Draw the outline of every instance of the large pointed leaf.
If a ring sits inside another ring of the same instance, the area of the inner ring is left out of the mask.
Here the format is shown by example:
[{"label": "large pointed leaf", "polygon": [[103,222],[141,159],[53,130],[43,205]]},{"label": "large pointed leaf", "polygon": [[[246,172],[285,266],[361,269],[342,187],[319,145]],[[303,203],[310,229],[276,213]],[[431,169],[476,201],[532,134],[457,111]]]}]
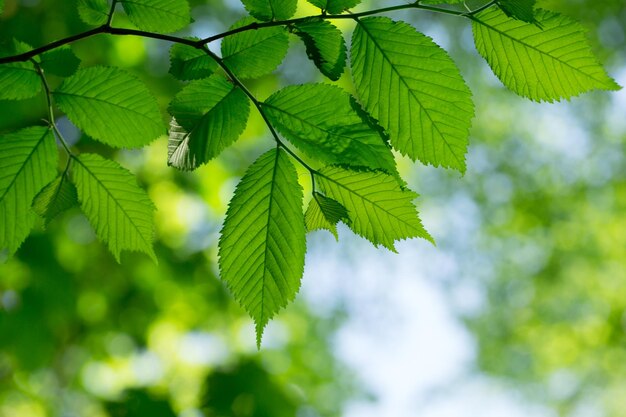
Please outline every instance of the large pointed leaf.
[{"label": "large pointed leaf", "polygon": [[345,207],[336,201],[315,191],[305,214],[305,224],[308,232],[323,229],[330,231],[338,240],[337,228],[336,226],[339,221],[344,221],[347,225],[350,222],[348,213]]},{"label": "large pointed leaf", "polygon": [[294,25],[295,32],[304,42],[308,56],[323,74],[332,80],[336,81],[341,77],[346,63],[347,52],[344,38],[340,30],[329,22],[324,20],[300,22]]},{"label": "large pointed leaf", "polygon": [[288,139],[309,156],[330,164],[341,164],[359,167],[380,168],[392,174],[396,173],[395,162],[392,153],[380,133],[373,124],[358,112],[359,108],[351,96],[338,87],[325,84],[307,84],[287,87],[275,93],[263,104],[266,114],[274,126]]},{"label": "large pointed leaf", "polygon": [[430,39],[405,23],[377,17],[360,20],[353,36],[351,55],[352,72],[358,94],[366,109],[376,118],[389,134],[392,145],[403,154],[426,163],[453,168],[464,171],[469,131],[474,110],[470,92],[454,63],[445,52]]},{"label": "large pointed leaf", "polygon": [[108,160],[94,154],[81,154],[74,162],[72,166],[73,180],[76,186],[81,207],[95,231],[100,240],[107,243],[116,260],[120,263],[120,255],[123,250],[138,251],[148,254],[152,259],[156,260],[152,245],[154,234],[153,218],[154,206],[145,191],[138,186],[134,175],[112,160]]},{"label": "large pointed leaf", "polygon": [[337,201],[347,209],[351,221],[349,225],[354,232],[370,241],[375,245],[381,245],[395,252],[394,241],[415,237],[420,237],[432,241],[430,236],[423,227],[412,202],[418,195],[410,190],[400,188],[396,179],[384,173],[366,171],[360,172],[348,170],[338,167],[328,167],[315,174],[316,182],[325,195]]},{"label": "large pointed leaf", "polygon": [[[256,30],[245,31],[226,37],[222,42],[221,49],[225,64],[240,78],[256,78],[270,73],[278,67],[286,55],[289,46],[288,35],[283,27],[269,27]],[[235,29],[256,22],[253,18],[247,17],[234,24],[230,29]]]},{"label": "large pointed leaf", "polygon": [[213,74],[217,68],[217,63],[211,57],[201,50],[185,44],[174,44],[170,50],[170,68],[169,72],[175,77],[180,80],[192,80],[206,78]]},{"label": "large pointed leaf", "polygon": [[507,17],[505,13],[497,8],[484,11],[476,16],[473,23],[474,38],[477,50],[487,61],[500,80],[511,90],[517,94],[538,101],[552,101],[571,97],[594,89],[607,90],[615,90],[621,88],[606,73],[594,56],[585,37],[584,30],[581,25],[562,15],[538,9],[534,15],[541,28],[536,25]]},{"label": "large pointed leaf", "polygon": [[43,70],[47,73],[63,77],[67,77],[73,75],[77,70],[81,61],[73,52],[69,46],[64,46],[41,54],[41,62],[40,64]]},{"label": "large pointed leaf", "polygon": [[117,68],[101,67],[93,67],[79,70],[75,75],[65,80],[53,94],[57,104],[76,126],[95,139],[112,146],[130,148],[143,146],[151,142],[160,135],[165,133],[158,104],[143,83],[131,75]]},{"label": "large pointed leaf", "polygon": [[362,0],[306,0],[310,3],[331,14],[338,14],[357,5],[361,3]]},{"label": "large pointed leaf", "polygon": [[41,189],[55,177],[58,157],[54,137],[50,129],[43,127],[31,127],[0,137],[0,251],[7,248],[10,254],[15,252],[28,235],[33,225],[34,215],[31,206],[33,199]]},{"label": "large pointed leaf", "polygon": [[33,201],[33,210],[44,219],[46,228],[51,220],[63,212],[73,207],[78,205],[78,201],[77,192],[75,187],[64,174],[58,177],[39,192]]},{"label": "large pointed leaf", "polygon": [[142,30],[163,33],[173,32],[184,28],[191,23],[190,8],[188,0],[119,0],[132,23]]},{"label": "large pointed leaf", "polygon": [[170,105],[169,111],[175,119],[176,123],[187,132],[181,140],[180,134],[181,130],[175,126],[170,133],[169,163],[178,168],[186,170],[192,170],[214,158],[224,149],[235,141],[244,130],[249,116],[249,100],[243,91],[228,81],[222,76],[216,75],[206,79],[191,82],[176,96]]},{"label": "large pointed leaf", "polygon": [[257,343],[260,344],[263,329],[269,320],[294,297],[299,288],[304,266],[304,257],[306,248],[304,220],[302,210],[302,189],[297,180],[297,172],[284,151],[276,149],[263,154],[249,168],[237,187],[229,206],[219,242],[219,263],[221,276],[236,299],[255,320],[257,333]]},{"label": "large pointed leaf", "polygon": [[107,0],[78,0],[78,12],[82,21],[90,25],[96,26],[101,25],[106,23],[110,12],[110,8]]},{"label": "large pointed leaf", "polygon": [[[38,94],[42,88],[41,80],[36,70],[31,62],[17,62],[0,65],[0,100],[20,100],[30,98]],[[0,52],[0,56],[10,56],[26,52],[32,49],[28,44],[14,40]]]},{"label": "large pointed leaf", "polygon": [[280,20],[289,19],[296,12],[297,0],[242,0],[242,2],[250,14],[261,21]]}]

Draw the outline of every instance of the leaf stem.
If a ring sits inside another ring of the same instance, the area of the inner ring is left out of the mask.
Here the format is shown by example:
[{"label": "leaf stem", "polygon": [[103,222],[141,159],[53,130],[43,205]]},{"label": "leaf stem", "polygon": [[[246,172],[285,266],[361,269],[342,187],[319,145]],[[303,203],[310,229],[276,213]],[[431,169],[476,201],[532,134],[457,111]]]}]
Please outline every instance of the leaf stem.
[{"label": "leaf stem", "polygon": [[33,59],[31,60],[41,80],[43,85],[47,103],[48,113],[49,119],[48,123],[55,133],[67,154],[71,159],[75,156],[71,151],[69,146],[58,128],[56,124],[54,113],[54,109],[52,101],[52,93],[50,87],[48,83],[43,69],[40,64]]},{"label": "leaf stem", "polygon": [[106,24],[103,26],[110,27],[111,27],[115,10],[118,0],[112,0],[111,8],[109,13],[108,16]]}]

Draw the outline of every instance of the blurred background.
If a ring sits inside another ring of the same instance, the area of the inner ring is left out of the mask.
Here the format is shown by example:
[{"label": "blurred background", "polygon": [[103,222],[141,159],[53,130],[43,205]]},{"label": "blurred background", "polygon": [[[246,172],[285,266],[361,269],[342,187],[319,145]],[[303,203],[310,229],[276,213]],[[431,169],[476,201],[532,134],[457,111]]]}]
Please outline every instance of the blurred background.
[{"label": "blurred background", "polygon": [[[462,19],[419,11],[391,13],[390,17],[410,21],[451,53],[473,91],[477,107],[465,176],[399,159],[400,171],[420,197],[417,203],[425,226],[436,239],[437,248],[419,239],[398,244],[399,255],[375,248],[342,226],[338,244],[327,232],[310,233],[303,287],[296,300],[267,327],[261,351],[256,351],[253,324],[217,278],[216,243],[229,198],[246,167],[272,143],[259,116],[254,114],[242,138],[219,158],[189,175],[166,167],[166,137],[139,151],[115,151],[82,136],[61,114],[58,125],[77,149],[113,157],[136,174],[156,205],[158,266],[142,255],[125,253],[119,266],[77,209],[65,213],[44,230],[39,224],[13,259],[0,258],[0,417],[192,417],[227,416],[370,417],[525,416],[626,417],[626,92],[594,92],[561,104],[532,103],[505,90],[474,51],[470,25]],[[169,45],[151,40],[100,35],[72,45],[85,66],[103,64],[120,66],[143,78],[164,107],[183,85],[167,74]],[[539,6],[570,15],[584,24],[595,52],[619,84],[626,85],[626,3],[622,0],[538,0]],[[0,41],[17,38],[36,46],[88,29],[78,18],[73,0],[8,0],[0,22]],[[295,36],[288,57],[274,74],[247,84],[261,100],[283,85],[322,80]],[[245,12],[236,0],[191,0],[195,21],[183,35],[206,36],[224,31]],[[46,114],[45,99],[41,96],[20,102],[0,102],[0,133],[39,123]],[[314,7],[300,0],[298,15],[316,14]],[[348,70],[337,84],[352,91]],[[115,26],[129,25],[122,13],[115,16]],[[373,1],[358,7],[364,9],[393,3]],[[354,24],[340,21],[348,40]]]}]

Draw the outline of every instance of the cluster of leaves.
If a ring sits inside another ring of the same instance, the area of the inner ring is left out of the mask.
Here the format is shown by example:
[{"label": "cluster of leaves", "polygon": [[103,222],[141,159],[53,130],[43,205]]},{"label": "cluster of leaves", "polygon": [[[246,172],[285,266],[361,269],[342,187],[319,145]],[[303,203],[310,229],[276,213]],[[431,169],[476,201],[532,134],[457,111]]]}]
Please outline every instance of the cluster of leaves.
[{"label": "cluster of leaves", "polygon": [[[422,225],[413,202],[417,195],[409,189],[398,174],[392,149],[415,161],[465,172],[468,138],[474,111],[471,93],[452,58],[431,39],[406,22],[371,15],[393,10],[414,9],[433,11],[465,18],[471,21],[476,48],[507,88],[520,95],[539,102],[565,99],[593,89],[613,90],[619,88],[594,58],[581,26],[565,16],[534,8],[534,0],[493,0],[472,11],[430,5],[434,3],[461,4],[462,0],[424,1],[356,13],[349,12],[360,0],[308,0],[322,11],[319,15],[293,19],[298,0],[242,0],[250,15],[234,23],[228,31],[202,40],[166,35],[185,28],[191,21],[187,0],[79,0],[78,12],[83,21],[97,28],[37,49],[16,40],[6,47],[0,60],[0,100],[20,100],[44,93],[49,103],[49,126],[30,127],[0,136],[0,246],[13,254],[28,235],[38,214],[47,222],[68,208],[79,204],[101,240],[106,242],[118,261],[123,250],[142,251],[154,258],[152,218],[154,207],[131,173],[115,162],[94,154],[75,154],[65,142],[53,119],[56,107],[89,137],[116,148],[141,148],[166,133],[158,105],[142,82],[122,69],[106,67],[81,68],[68,43],[99,33],[143,36],[172,42],[170,73],[186,84],[170,103],[168,164],[186,172],[210,161],[238,139],[246,125],[252,107],[262,115],[277,145],[259,157],[248,169],[236,189],[227,212],[219,244],[220,274],[234,296],[256,322],[258,343],[267,322],[297,294],[303,272],[307,231],[325,229],[337,236],[336,226],[341,220],[357,234],[392,251],[397,240],[419,237],[433,241]],[[303,41],[308,55],[323,75],[334,82],[344,74],[348,61],[357,97],[336,86],[324,83],[287,86],[261,102],[241,82],[274,72],[288,51],[290,32]],[[310,171],[312,194],[307,210],[303,211],[304,198],[294,161]],[[342,31],[331,23],[334,19],[352,19],[355,23],[349,52]],[[137,30],[110,26],[118,2]],[[67,153],[65,168],[57,175],[58,155],[55,137]],[[66,78],[54,91],[48,86],[47,73]],[[221,56],[211,51],[206,45],[221,38]]]}]

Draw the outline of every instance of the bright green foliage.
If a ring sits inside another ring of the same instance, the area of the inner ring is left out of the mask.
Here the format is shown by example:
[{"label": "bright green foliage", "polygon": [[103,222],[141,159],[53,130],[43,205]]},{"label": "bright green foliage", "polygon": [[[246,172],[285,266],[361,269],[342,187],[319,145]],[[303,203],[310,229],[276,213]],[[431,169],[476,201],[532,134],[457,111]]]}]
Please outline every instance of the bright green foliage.
[{"label": "bright green foliage", "polygon": [[454,63],[445,52],[430,39],[405,23],[377,17],[361,19],[353,35],[351,54],[352,73],[359,97],[364,106],[389,134],[392,146],[406,156],[437,166],[443,166],[465,171],[465,155],[467,150],[469,130],[474,112],[474,108],[470,92]]},{"label": "bright green foliage", "polygon": [[537,23],[534,14],[535,0],[499,0],[498,4],[505,13],[509,17],[523,21],[529,23]]},{"label": "bright green foliage", "polygon": [[[270,27],[251,31],[247,31],[235,34],[224,39],[221,46],[222,54],[225,63],[239,78],[256,78],[270,73],[278,67],[286,55],[289,46],[288,35],[283,27]],[[253,18],[247,17],[234,24],[231,29],[241,27],[256,22]]]},{"label": "bright green foliage", "polygon": [[[37,72],[32,63],[28,62],[18,62],[8,64],[0,65],[0,100],[18,100],[30,98],[36,95],[41,91],[42,87],[41,81]],[[1,56],[8,56],[29,51],[31,48],[28,44],[14,40],[6,48],[1,51]]]},{"label": "bright green foliage", "polygon": [[184,170],[192,170],[214,158],[224,149],[235,141],[243,131],[247,123],[249,112],[249,100],[243,91],[228,81],[222,75],[215,75],[210,78],[191,82],[176,96],[170,105],[169,110],[175,120],[172,124],[168,147],[168,158],[169,164]]},{"label": "bright green foliage", "polygon": [[290,18],[295,13],[297,5],[297,0],[241,0],[245,7],[252,16],[262,21],[279,20],[284,20]]},{"label": "bright green foliage", "polygon": [[12,254],[16,251],[31,230],[35,216],[31,209],[32,200],[40,190],[56,176],[56,170],[58,155],[56,149],[54,137],[50,129],[43,127],[31,127],[16,132],[0,136],[0,187],[0,251],[6,249]]},{"label": "bright green foliage", "polygon": [[295,33],[302,39],[305,44],[308,57],[313,61],[322,74],[335,81],[339,79],[343,73],[346,62],[347,51],[344,38],[340,30],[328,21],[322,20],[317,21],[309,21],[298,23],[294,25]]},{"label": "bright green foliage", "polygon": [[340,88],[325,84],[306,84],[298,86],[289,86],[275,93],[262,106],[273,125],[290,141],[309,156],[330,164],[343,164],[357,167],[380,168],[391,174],[396,174],[395,162],[390,149],[378,130],[357,111],[362,111],[352,97]]},{"label": "bright green foliage", "polygon": [[72,169],[72,179],[76,186],[81,207],[94,229],[99,239],[107,243],[116,260],[120,263],[120,254],[124,250],[145,252],[156,262],[156,256],[152,247],[154,235],[153,217],[154,207],[145,191],[138,186],[134,175],[112,160],[107,160],[96,154],[83,154],[73,160]]},{"label": "bright green foliage", "polygon": [[339,221],[349,224],[350,220],[346,208],[336,201],[315,191],[305,214],[305,223],[307,232],[323,229],[330,231],[338,241],[337,227],[336,226]]},{"label": "bright green foliage", "polygon": [[357,5],[361,3],[361,0],[306,0],[310,3],[331,14],[338,14]]},{"label": "bright green foliage", "polygon": [[73,207],[78,205],[78,200],[76,188],[69,180],[65,174],[59,176],[40,191],[33,201],[32,210],[43,218],[46,226],[57,216],[63,212]]},{"label": "bright green foliage", "polygon": [[209,77],[217,68],[216,62],[203,51],[194,47],[183,44],[174,44],[170,50],[170,67],[169,72],[178,79],[186,81]]},{"label": "bright green foliage", "polygon": [[75,55],[69,46],[65,46],[47,52],[42,54],[40,64],[43,70],[47,73],[63,77],[68,77],[74,74],[77,70],[81,62],[79,58]]},{"label": "bright green foliage", "polygon": [[364,237],[377,246],[381,245],[395,252],[394,241],[415,237],[419,237],[432,241],[430,236],[423,227],[412,202],[418,195],[407,189],[402,189],[395,178],[382,172],[368,171],[353,171],[338,167],[328,167],[315,174],[316,181],[324,194],[342,204],[348,211],[350,221],[349,226],[357,234]]},{"label": "bright green foliage", "polygon": [[191,22],[190,9],[189,4],[187,0],[119,0],[132,23],[142,30],[164,33],[173,32],[184,28]]},{"label": "bright green foliage", "polygon": [[96,26],[104,24],[107,22],[110,9],[107,0],[78,0],[78,12],[81,20],[90,25]]},{"label": "bright green foliage", "polygon": [[303,272],[306,246],[304,221],[302,211],[302,189],[298,182],[295,168],[284,151],[276,149],[263,154],[251,165],[237,187],[229,206],[219,242],[219,264],[222,278],[234,296],[256,322],[257,343],[260,344],[263,330],[270,318],[296,296]]},{"label": "bright green foliage", "polygon": [[594,89],[607,90],[615,90],[621,88],[606,73],[594,56],[586,40],[584,30],[581,25],[564,16],[544,10],[537,10],[535,17],[541,27],[507,17],[501,10],[494,8],[479,14],[473,22],[474,37],[477,50],[487,61],[500,80],[510,89],[516,93],[536,101],[552,101],[571,97]]},{"label": "bright green foliage", "polygon": [[133,76],[117,68],[99,67],[91,67],[80,70],[73,76],[65,80],[53,94],[57,104],[67,115],[73,123],[87,134],[98,140],[111,146],[131,148],[145,146],[164,133],[159,106],[145,86]]}]

